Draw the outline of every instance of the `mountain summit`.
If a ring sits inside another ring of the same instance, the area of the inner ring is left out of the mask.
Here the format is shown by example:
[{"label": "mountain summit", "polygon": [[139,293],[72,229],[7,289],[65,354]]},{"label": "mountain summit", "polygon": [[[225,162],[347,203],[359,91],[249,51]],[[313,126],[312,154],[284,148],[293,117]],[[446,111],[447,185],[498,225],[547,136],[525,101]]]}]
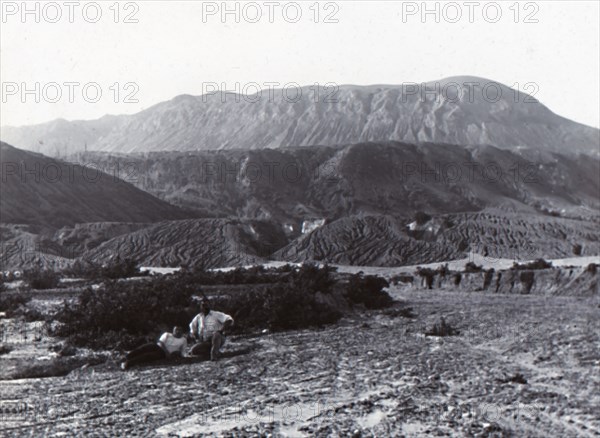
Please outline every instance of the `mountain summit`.
[{"label": "mountain summit", "polygon": [[420,84],[387,85],[291,88],[286,91],[263,89],[260,94],[246,95],[218,92],[198,96],[182,95],[133,115],[107,116],[97,120],[68,122],[61,120],[38,125],[2,128],[1,135],[4,140],[28,149],[52,155],[64,155],[85,149],[112,152],[187,151],[223,149],[254,149],[317,145],[332,145],[374,141],[430,142],[465,145],[487,144],[503,149],[526,148],[549,152],[599,154],[600,130],[573,122],[555,114],[533,97],[496,82],[482,78],[462,76]]}]

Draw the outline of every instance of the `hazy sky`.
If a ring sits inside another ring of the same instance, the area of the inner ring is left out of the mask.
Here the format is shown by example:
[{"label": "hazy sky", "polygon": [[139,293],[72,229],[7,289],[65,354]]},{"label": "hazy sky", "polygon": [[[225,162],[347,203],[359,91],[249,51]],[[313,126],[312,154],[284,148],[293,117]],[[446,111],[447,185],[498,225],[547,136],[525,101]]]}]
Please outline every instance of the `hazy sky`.
[{"label": "hazy sky", "polygon": [[[27,2],[30,13],[22,17],[22,2],[2,2],[0,79],[2,83],[1,125],[20,125],[44,122],[58,118],[91,119],[107,114],[133,113],[180,94],[200,95],[207,83],[224,83],[228,90],[254,82],[266,89],[268,82],[308,84],[395,84],[430,81],[450,76],[469,75],[492,79],[531,93],[554,112],[579,122],[599,127],[599,99],[599,27],[600,13],[598,1],[500,2],[426,2],[432,13],[422,16],[423,2],[370,1],[306,2],[227,2],[227,7],[235,11],[222,18],[222,2],[175,1],[123,2],[111,7],[115,2]],[[93,102],[99,89],[102,93],[97,102]]]}]

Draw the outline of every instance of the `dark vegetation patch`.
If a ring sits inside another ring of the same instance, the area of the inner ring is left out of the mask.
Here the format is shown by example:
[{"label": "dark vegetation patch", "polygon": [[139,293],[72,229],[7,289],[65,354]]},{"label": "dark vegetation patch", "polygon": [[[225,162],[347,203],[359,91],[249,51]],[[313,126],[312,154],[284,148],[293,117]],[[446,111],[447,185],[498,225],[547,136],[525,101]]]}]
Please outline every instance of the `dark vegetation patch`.
[{"label": "dark vegetation patch", "polygon": [[528,382],[524,375],[520,373],[515,373],[515,374],[511,376],[504,379],[498,379],[499,382],[504,383],[510,383],[527,384]]},{"label": "dark vegetation patch", "polygon": [[460,331],[455,328],[450,324],[445,321],[444,317],[441,317],[440,322],[434,324],[433,327],[425,332],[425,335],[430,336],[444,337],[451,336],[456,336],[460,334]]},{"label": "dark vegetation patch", "polygon": [[425,280],[425,283],[428,289],[433,289],[433,284],[436,273],[436,271],[430,268],[427,268],[417,267],[416,272],[415,272],[417,276],[421,277],[424,282]]},{"label": "dark vegetation patch", "polygon": [[391,308],[384,311],[385,315],[395,318],[397,317],[401,317],[413,319],[417,317],[417,316],[412,307],[402,306],[395,306]]},{"label": "dark vegetation patch", "polygon": [[12,318],[21,315],[25,306],[32,298],[31,294],[25,293],[11,292],[4,290],[0,290],[0,311],[5,313],[7,318]]},{"label": "dark vegetation patch", "polygon": [[94,263],[84,260],[78,260],[63,272],[69,277],[80,278],[98,280],[111,279],[130,278],[142,275],[139,270],[135,261],[129,258],[121,259],[117,257],[109,263],[103,264]]},{"label": "dark vegetation patch", "polygon": [[58,287],[60,280],[60,276],[56,272],[49,270],[29,270],[24,272],[24,278],[25,282],[29,284],[32,289],[42,290],[47,289],[53,289]]},{"label": "dark vegetation patch", "polygon": [[527,263],[520,264],[515,262],[511,268],[513,270],[533,270],[548,269],[553,267],[551,263],[541,258],[534,261]]},{"label": "dark vegetation patch", "polygon": [[464,272],[467,273],[474,273],[481,272],[483,269],[483,267],[474,263],[475,262],[467,262],[465,265]]},{"label": "dark vegetation patch", "polygon": [[145,341],[154,340],[163,330],[169,330],[175,325],[180,325],[187,329],[188,324],[199,311],[198,299],[215,285],[230,285],[219,289],[226,292],[210,297],[212,308],[232,315],[236,322],[231,331],[240,333],[266,329],[276,331],[318,327],[338,321],[347,306],[374,309],[389,307],[393,301],[383,289],[388,286],[387,281],[372,276],[339,274],[331,267],[305,264],[298,268],[286,266],[271,271],[263,268],[240,269],[224,272],[197,270],[179,272],[175,274],[132,282],[105,281],[99,289],[88,288],[73,302],[65,301],[54,317],[60,323],[51,330],[51,334],[65,338],[70,346],[127,350]]}]

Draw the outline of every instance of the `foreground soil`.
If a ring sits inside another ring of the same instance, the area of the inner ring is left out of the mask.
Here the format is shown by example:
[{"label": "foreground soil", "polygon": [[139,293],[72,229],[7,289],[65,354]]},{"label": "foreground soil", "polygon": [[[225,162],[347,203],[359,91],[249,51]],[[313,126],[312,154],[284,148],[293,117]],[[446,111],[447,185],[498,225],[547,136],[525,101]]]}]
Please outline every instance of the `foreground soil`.
[{"label": "foreground soil", "polygon": [[[439,291],[404,291],[392,290],[399,303],[393,310],[363,312],[342,320],[339,324],[324,329],[231,338],[224,349],[227,356],[216,363],[206,362],[167,364],[121,371],[114,362],[80,368],[63,377],[1,381],[2,409],[0,436],[298,436],[600,436],[600,352],[599,307],[597,298],[496,295]],[[461,332],[457,336],[435,337],[422,334],[442,317]],[[411,306],[415,317],[409,317],[406,306]]]}]

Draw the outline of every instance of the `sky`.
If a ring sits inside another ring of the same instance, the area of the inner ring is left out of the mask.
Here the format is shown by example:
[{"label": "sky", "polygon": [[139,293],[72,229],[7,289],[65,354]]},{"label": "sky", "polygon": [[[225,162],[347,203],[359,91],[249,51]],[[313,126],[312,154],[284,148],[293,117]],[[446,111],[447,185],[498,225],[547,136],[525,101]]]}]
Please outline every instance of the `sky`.
[{"label": "sky", "polygon": [[27,2],[25,12],[21,1],[2,1],[0,27],[0,80],[2,87],[0,125],[13,126],[41,123],[60,118],[70,120],[99,118],[106,114],[131,114],[181,94],[200,95],[215,88],[255,92],[257,83],[262,90],[287,84],[395,84],[428,82],[452,76],[478,76],[497,81],[530,94],[561,116],[595,127],[600,127],[599,5],[597,1],[478,2],[332,1],[283,2],[273,1],[241,2],[163,1],[109,2]]}]

